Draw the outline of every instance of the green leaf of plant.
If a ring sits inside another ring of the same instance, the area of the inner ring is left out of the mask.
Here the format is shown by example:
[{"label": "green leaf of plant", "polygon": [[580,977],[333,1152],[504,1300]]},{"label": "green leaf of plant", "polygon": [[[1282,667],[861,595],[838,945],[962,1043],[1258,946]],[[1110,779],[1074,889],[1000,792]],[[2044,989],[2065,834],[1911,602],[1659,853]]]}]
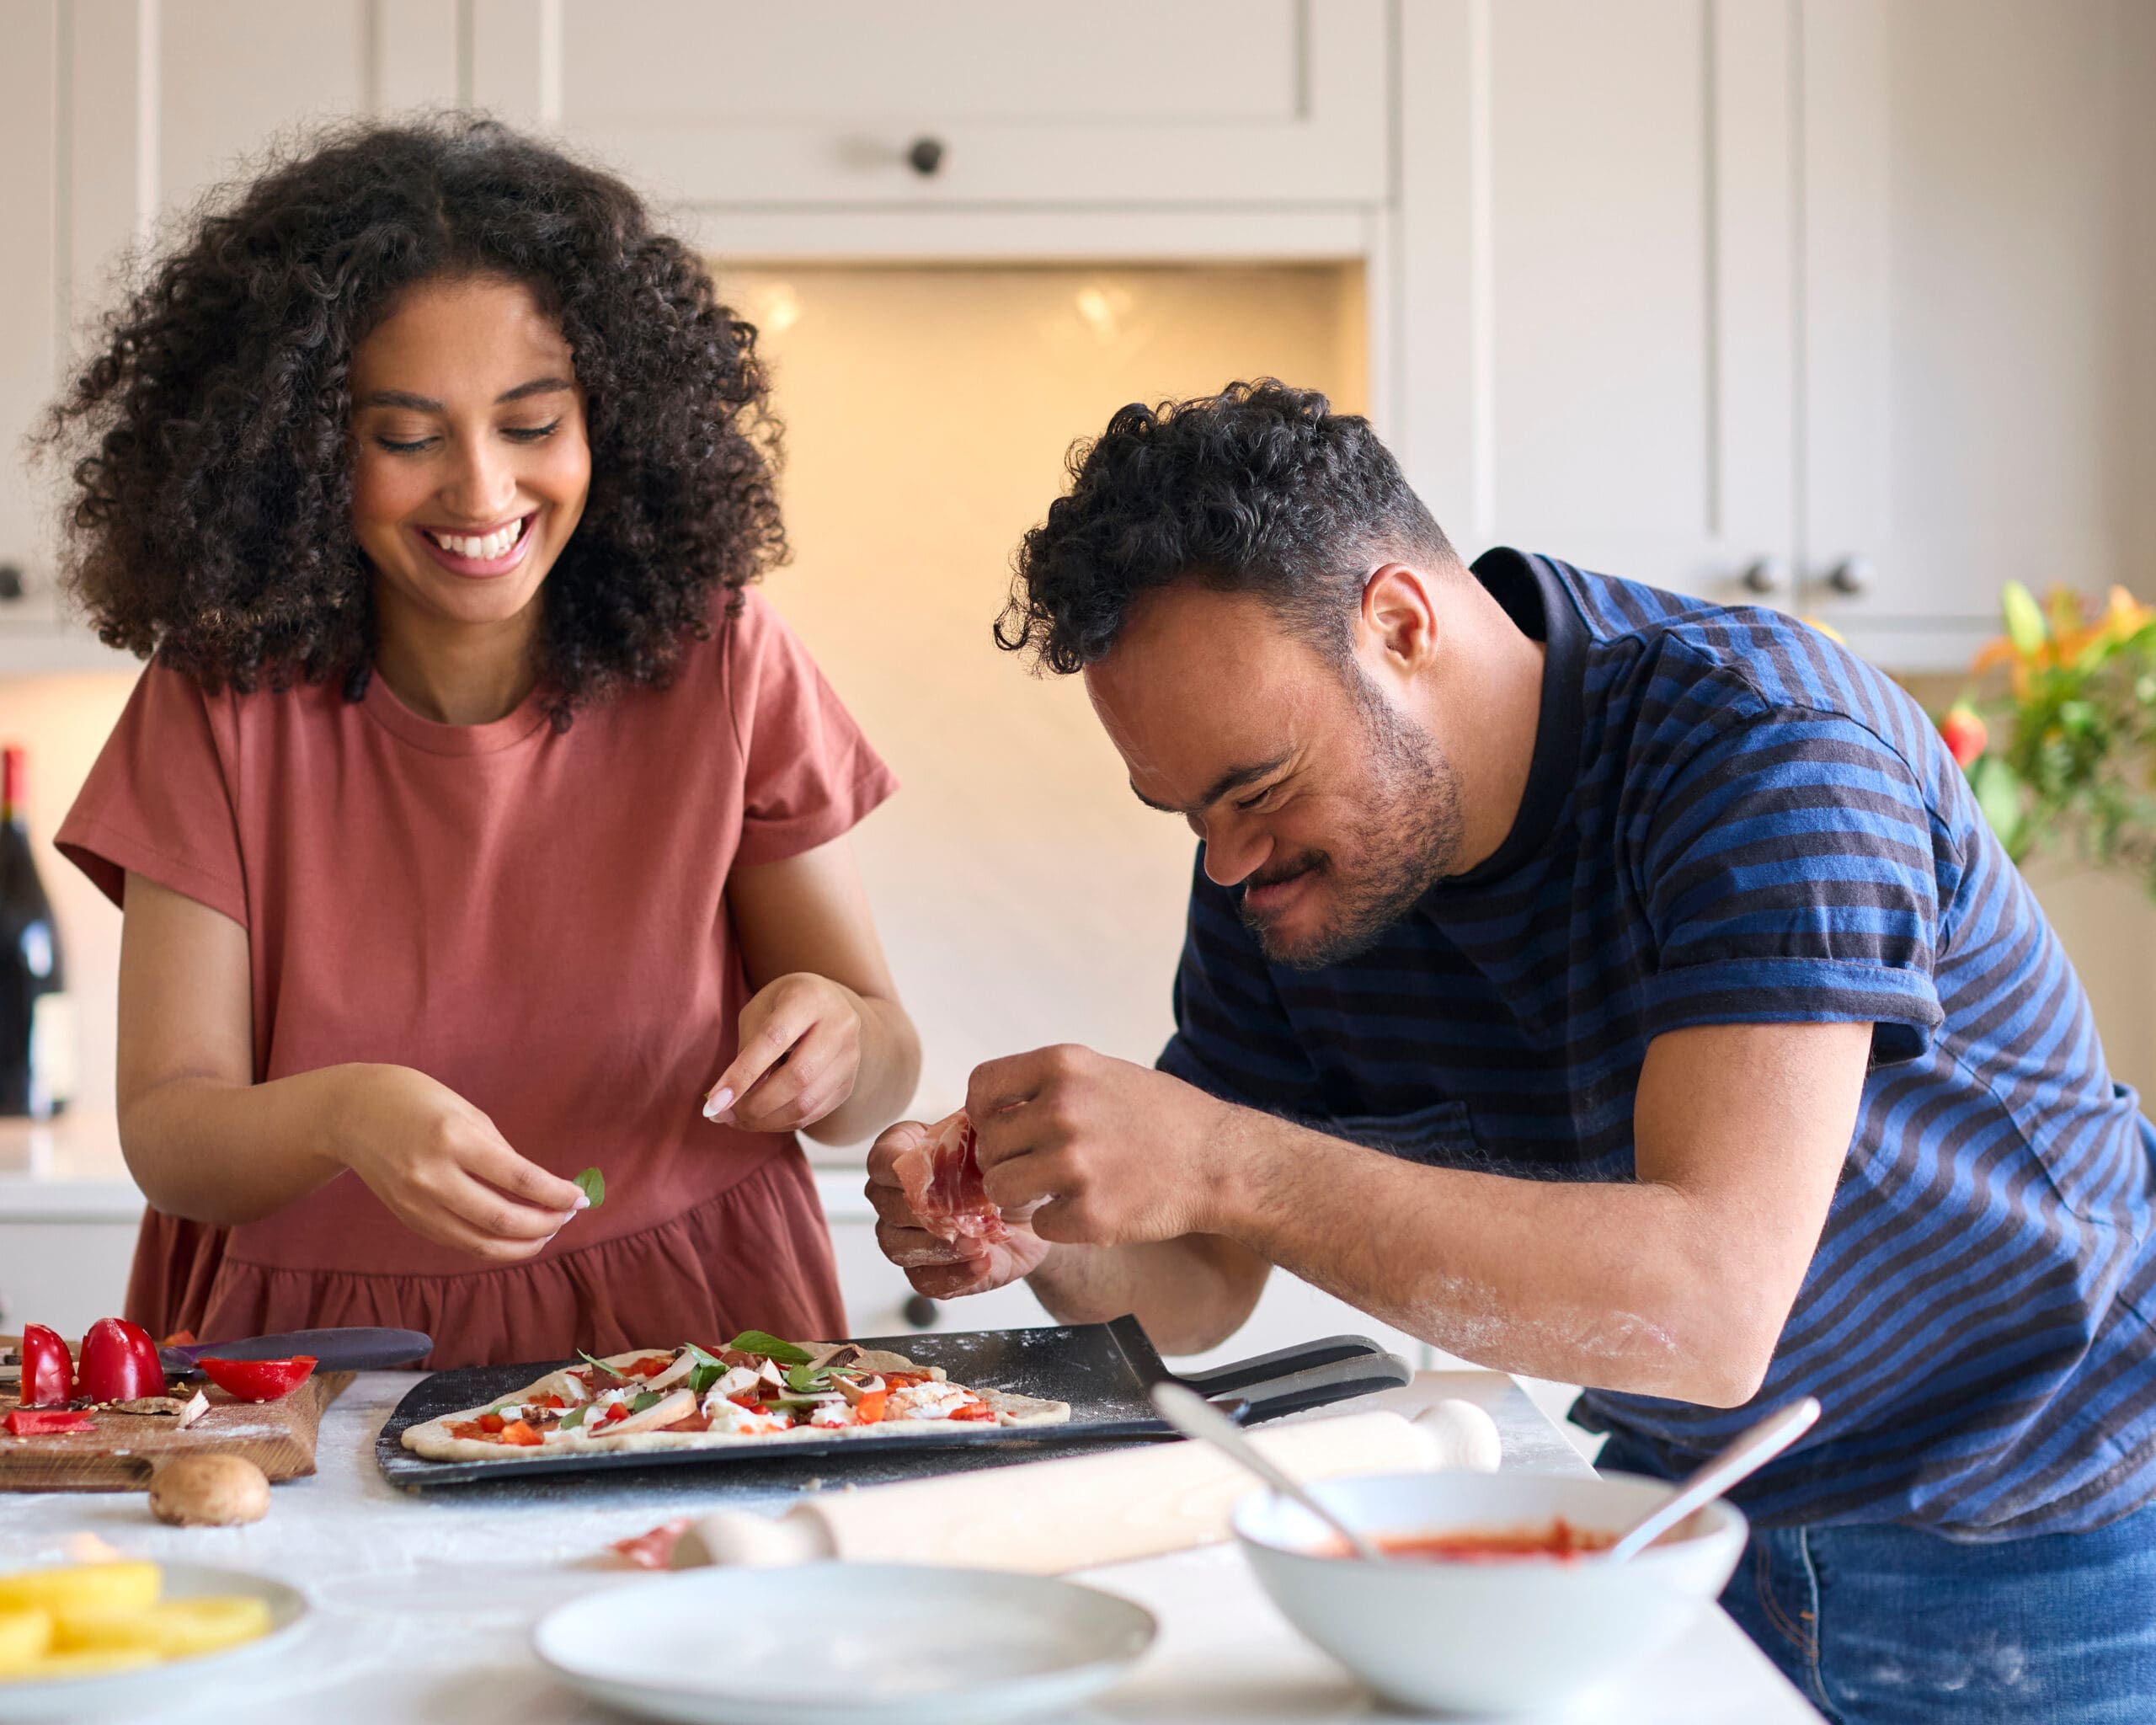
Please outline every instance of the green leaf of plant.
[{"label": "green leaf of plant", "polygon": [[632,1414],[641,1413],[664,1400],[667,1391],[639,1391],[630,1400],[629,1407]]},{"label": "green leaf of plant", "polygon": [[577,1407],[563,1415],[558,1423],[559,1429],[570,1429],[579,1428],[583,1425],[590,1410],[589,1404],[583,1404]]},{"label": "green leaf of plant", "polygon": [[771,1359],[782,1365],[808,1365],[813,1359],[812,1354],[798,1345],[758,1330],[750,1330],[740,1333],[724,1345],[726,1351],[744,1353]]},{"label": "green leaf of plant", "polygon": [[827,1369],[800,1365],[788,1367],[784,1375],[787,1387],[798,1392],[811,1393],[828,1388],[830,1385],[830,1374]]},{"label": "green leaf of plant", "polygon": [[2016,853],[2022,840],[2025,819],[2021,777],[2004,760],[1991,754],[1979,758],[1972,770],[1972,784],[1979,808],[2009,852]]},{"label": "green leaf of plant", "polygon": [[2017,652],[2025,656],[2035,653],[2047,639],[2048,631],[2041,608],[2025,585],[2009,581],[2002,589],[2001,599],[2004,625],[2009,639]]},{"label": "green leaf of plant", "polygon": [[624,1375],[595,1357],[579,1350],[579,1358],[603,1375],[611,1378],[622,1379]]},{"label": "green leaf of plant", "polygon": [[604,1204],[606,1190],[604,1175],[599,1167],[594,1167],[584,1170],[574,1177],[574,1183],[586,1194],[590,1210],[595,1210]]}]

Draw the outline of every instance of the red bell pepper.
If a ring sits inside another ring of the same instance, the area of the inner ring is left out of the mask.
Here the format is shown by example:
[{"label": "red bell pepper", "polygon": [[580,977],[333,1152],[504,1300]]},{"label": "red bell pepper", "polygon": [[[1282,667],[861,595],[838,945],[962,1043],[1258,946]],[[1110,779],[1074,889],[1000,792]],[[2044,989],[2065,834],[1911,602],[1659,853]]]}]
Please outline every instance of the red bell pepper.
[{"label": "red bell pepper", "polygon": [[508,1423],[501,1434],[501,1440],[507,1445],[520,1446],[536,1446],[543,1445],[543,1436],[526,1422],[520,1418]]},{"label": "red bell pepper", "polygon": [[122,1318],[104,1318],[93,1324],[79,1350],[76,1388],[77,1396],[99,1402],[163,1396],[166,1391],[166,1381],[156,1342],[139,1326]]},{"label": "red bell pepper", "polygon": [[40,1324],[26,1325],[21,1340],[22,1368],[20,1402],[24,1407],[62,1407],[74,1397],[72,1363],[65,1342],[56,1332]]},{"label": "red bell pepper", "polygon": [[10,1435],[24,1436],[90,1432],[94,1429],[94,1423],[85,1414],[61,1408],[35,1408],[19,1407],[8,1413],[0,1423]]},{"label": "red bell pepper", "polygon": [[317,1363],[314,1356],[294,1356],[286,1359],[263,1360],[234,1360],[199,1358],[196,1364],[211,1381],[238,1401],[264,1403],[286,1397],[311,1375]]}]

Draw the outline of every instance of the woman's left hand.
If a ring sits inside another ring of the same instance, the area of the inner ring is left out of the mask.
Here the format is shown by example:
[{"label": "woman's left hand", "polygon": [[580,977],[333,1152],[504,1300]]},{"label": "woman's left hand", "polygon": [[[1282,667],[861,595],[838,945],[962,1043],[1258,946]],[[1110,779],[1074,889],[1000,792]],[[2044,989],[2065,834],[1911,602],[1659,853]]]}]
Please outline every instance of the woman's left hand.
[{"label": "woman's left hand", "polygon": [[842,1106],[852,1094],[861,1066],[863,1014],[861,1001],[851,991],[822,976],[799,971],[778,977],[758,991],[741,1012],[738,1053],[706,1097],[706,1118],[752,1131],[782,1132],[812,1125]]}]

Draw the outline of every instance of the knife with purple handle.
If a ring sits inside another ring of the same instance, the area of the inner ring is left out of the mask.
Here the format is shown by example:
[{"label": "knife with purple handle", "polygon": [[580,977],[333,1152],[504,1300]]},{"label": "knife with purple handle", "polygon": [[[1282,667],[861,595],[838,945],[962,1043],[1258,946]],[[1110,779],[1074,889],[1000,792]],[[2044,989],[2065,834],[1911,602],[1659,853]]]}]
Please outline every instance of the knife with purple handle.
[{"label": "knife with purple handle", "polygon": [[160,1359],[169,1377],[199,1375],[198,1361],[204,1357],[245,1360],[277,1359],[300,1355],[313,1355],[318,1372],[385,1370],[418,1362],[433,1349],[432,1338],[425,1333],[409,1330],[365,1327],[334,1327],[270,1335],[228,1342],[160,1348]]}]

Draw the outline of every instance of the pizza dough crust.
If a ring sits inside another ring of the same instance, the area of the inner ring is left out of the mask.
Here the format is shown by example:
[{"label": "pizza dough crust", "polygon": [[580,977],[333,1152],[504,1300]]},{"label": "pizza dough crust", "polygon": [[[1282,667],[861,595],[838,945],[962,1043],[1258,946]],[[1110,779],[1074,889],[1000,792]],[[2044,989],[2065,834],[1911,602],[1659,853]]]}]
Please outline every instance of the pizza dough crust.
[{"label": "pizza dough crust", "polygon": [[[451,1435],[450,1426],[475,1419],[495,1406],[562,1391],[566,1368],[474,1408],[446,1414],[407,1429],[402,1435],[403,1446],[425,1460],[510,1461],[572,1454],[616,1454],[748,1447],[771,1450],[809,1440],[845,1439],[866,1441],[932,1428],[944,1423],[899,1419],[869,1425],[833,1428],[795,1427],[787,1432],[755,1434],[711,1432],[644,1431],[623,1436],[579,1439],[535,1447],[513,1445]],[[1071,1412],[1069,1403],[989,1388],[968,1387],[995,1412],[999,1427],[1040,1426],[1068,1423]],[[876,1374],[922,1372],[938,1381],[948,1381],[941,1367],[924,1367],[894,1352],[862,1349],[851,1364]],[[610,1367],[622,1365],[664,1350],[647,1347],[611,1356],[601,1362]],[[807,1343],[814,1364],[819,1364],[846,1343]]]}]

